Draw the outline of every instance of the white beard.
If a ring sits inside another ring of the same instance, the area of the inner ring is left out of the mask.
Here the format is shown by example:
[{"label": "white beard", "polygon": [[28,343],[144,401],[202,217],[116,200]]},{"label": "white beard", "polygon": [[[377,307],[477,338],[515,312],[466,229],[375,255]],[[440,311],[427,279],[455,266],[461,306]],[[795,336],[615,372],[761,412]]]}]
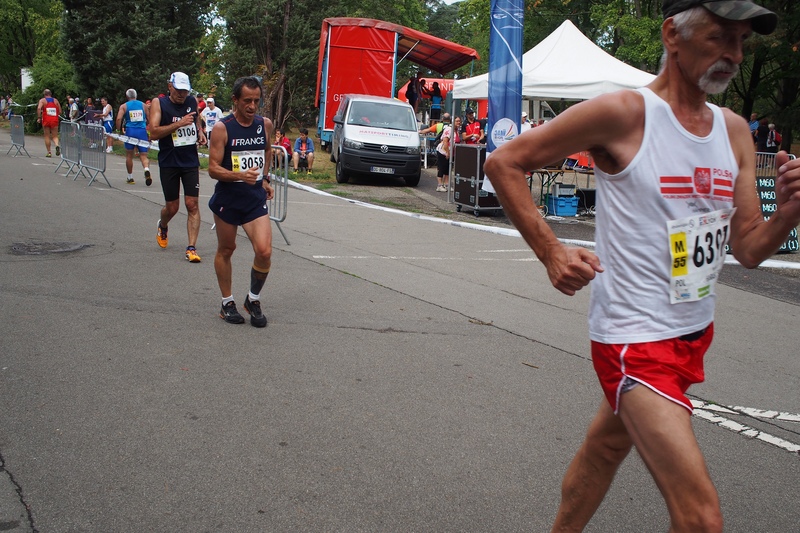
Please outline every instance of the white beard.
[{"label": "white beard", "polygon": [[[732,65],[724,60],[720,60],[710,67],[698,82],[699,87],[707,94],[718,94],[724,92],[727,88],[730,82],[738,73],[739,69],[738,65]],[[715,80],[711,77],[718,71],[729,71],[733,70],[730,76],[727,80]]]}]

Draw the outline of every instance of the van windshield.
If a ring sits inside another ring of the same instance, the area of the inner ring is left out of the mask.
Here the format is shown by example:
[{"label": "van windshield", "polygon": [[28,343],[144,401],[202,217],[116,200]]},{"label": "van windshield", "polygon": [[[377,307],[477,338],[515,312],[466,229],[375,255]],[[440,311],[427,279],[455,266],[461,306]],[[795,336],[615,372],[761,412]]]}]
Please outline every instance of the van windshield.
[{"label": "van windshield", "polygon": [[351,105],[347,121],[348,124],[383,128],[408,131],[417,131],[417,127],[416,120],[411,109],[402,106],[373,102],[354,101]]}]

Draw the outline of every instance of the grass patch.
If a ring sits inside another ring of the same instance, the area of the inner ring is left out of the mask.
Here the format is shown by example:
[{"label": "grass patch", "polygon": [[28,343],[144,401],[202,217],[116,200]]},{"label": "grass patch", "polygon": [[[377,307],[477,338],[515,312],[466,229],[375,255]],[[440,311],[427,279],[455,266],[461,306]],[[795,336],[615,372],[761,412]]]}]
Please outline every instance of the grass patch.
[{"label": "grass patch", "polygon": [[368,202],[376,205],[380,205],[400,210],[417,213],[422,213],[422,211],[416,208],[411,207],[407,204],[384,200],[379,199],[373,197],[368,200]]},{"label": "grass patch", "polygon": [[300,182],[306,182],[312,184],[335,183],[335,176],[328,172],[318,170],[314,169],[311,174],[309,174],[302,172],[295,174],[290,171],[289,175],[290,179]]}]

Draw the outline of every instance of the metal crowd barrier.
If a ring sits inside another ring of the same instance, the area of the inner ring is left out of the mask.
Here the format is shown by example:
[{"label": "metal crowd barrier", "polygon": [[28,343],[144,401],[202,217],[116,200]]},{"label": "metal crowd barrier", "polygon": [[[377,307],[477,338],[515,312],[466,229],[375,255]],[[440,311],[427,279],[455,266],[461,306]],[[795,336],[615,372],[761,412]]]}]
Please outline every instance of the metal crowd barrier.
[{"label": "metal crowd barrier", "polygon": [[14,157],[19,156],[23,150],[29,158],[31,157],[25,148],[24,121],[24,117],[21,115],[14,115],[10,117],[11,131],[11,140],[12,144],[7,153],[8,156],[12,149],[17,148]]},{"label": "metal crowd barrier", "polygon": [[90,186],[99,174],[103,176],[109,187],[112,187],[108,179],[104,174],[106,167],[106,133],[103,125],[89,124],[80,125],[81,136],[80,155],[79,161],[80,169],[74,179],[86,169],[90,178],[90,182],[86,186]]},{"label": "metal crowd barrier", "polygon": [[[283,154],[282,156],[268,157],[270,164],[268,171],[274,192],[273,197],[269,202],[269,218],[274,221],[285,241],[287,245],[291,245],[287,237],[280,224],[285,220],[288,200],[288,176],[289,160],[288,153],[284,147],[273,144],[270,148],[280,150]],[[216,225],[214,223],[211,229],[214,230]]]},{"label": "metal crowd barrier", "polygon": [[[777,173],[776,162],[776,153],[756,152],[756,177],[775,177]],[[795,158],[795,155],[790,155],[791,160]]]},{"label": "metal crowd barrier", "polygon": [[269,215],[271,220],[275,222],[287,245],[290,245],[287,237],[280,224],[286,219],[288,194],[288,181],[289,155],[285,148],[274,144],[271,148],[275,150],[279,150],[282,154],[271,158],[272,164],[269,173],[271,177],[271,184],[274,190],[274,194],[269,204]]},{"label": "metal crowd barrier", "polygon": [[81,133],[80,129],[81,125],[76,122],[60,121],[59,132],[61,151],[61,160],[54,172],[58,172],[62,165],[67,165],[67,172],[63,175],[67,177],[80,166],[81,144]]}]

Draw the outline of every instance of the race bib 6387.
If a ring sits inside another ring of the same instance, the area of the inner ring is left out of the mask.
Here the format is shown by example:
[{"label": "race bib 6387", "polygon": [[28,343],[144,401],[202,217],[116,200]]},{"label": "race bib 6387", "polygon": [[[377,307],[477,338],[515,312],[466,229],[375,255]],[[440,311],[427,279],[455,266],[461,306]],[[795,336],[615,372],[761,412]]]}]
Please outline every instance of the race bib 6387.
[{"label": "race bib 6387", "polygon": [[715,293],[715,284],[724,263],[726,252],[726,245],[730,237],[730,221],[736,208],[730,208],[684,218],[667,222],[669,238],[670,255],[672,260],[670,279],[670,304],[700,300]]}]

